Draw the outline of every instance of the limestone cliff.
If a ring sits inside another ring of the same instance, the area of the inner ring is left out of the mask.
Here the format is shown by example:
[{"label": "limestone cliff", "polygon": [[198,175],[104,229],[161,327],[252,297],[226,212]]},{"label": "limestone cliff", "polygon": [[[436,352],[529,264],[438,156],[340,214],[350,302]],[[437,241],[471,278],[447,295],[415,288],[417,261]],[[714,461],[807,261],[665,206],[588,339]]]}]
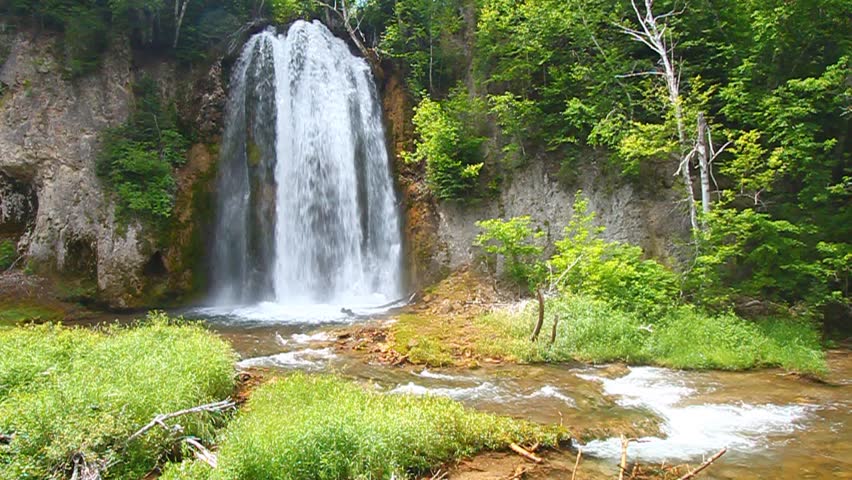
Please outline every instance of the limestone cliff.
[{"label": "limestone cliff", "polygon": [[[472,245],[480,229],[474,224],[478,220],[530,215],[534,225],[544,230],[546,244],[561,238],[573,212],[575,193],[582,190],[608,239],[628,242],[643,247],[647,254],[665,261],[677,258],[682,241],[688,239],[689,225],[680,205],[680,197],[666,171],[646,172],[641,181],[628,181],[604,170],[605,162],[596,160],[593,155],[578,163],[570,181],[559,180],[560,159],[552,154],[542,154],[530,159],[501,183],[498,194],[471,202],[439,202],[430,193],[425,184],[424,165],[405,165],[400,154],[412,146],[414,132],[411,123],[413,103],[397,71],[390,65],[385,65],[381,87],[391,152],[395,160],[404,212],[408,275],[411,288],[416,289],[435,283],[451,271],[476,262],[480,252]],[[497,140],[489,139],[492,146]]]},{"label": "limestone cliff", "polygon": [[[4,194],[0,203],[21,226],[18,247],[35,269],[95,283],[94,298],[112,307],[125,308],[160,302],[164,296],[179,296],[189,289],[179,248],[188,248],[189,240],[169,245],[139,221],[116,220],[114,204],[95,174],[100,132],[126,121],[134,98],[130,86],[142,68],[155,72],[164,95],[186,106],[185,113],[203,135],[218,132],[221,106],[225,94],[220,82],[221,68],[218,64],[209,72],[187,75],[167,60],[146,61],[143,66],[136,65],[128,42],[122,37],[113,38],[99,70],[82,78],[68,80],[50,53],[58,39],[48,33],[22,30],[5,38],[8,56],[0,67],[0,191],[18,192],[16,197]],[[178,209],[192,209],[192,180],[202,178],[212,162],[196,147],[195,156],[178,175]],[[195,229],[191,213],[177,211],[173,229]],[[206,86],[199,91],[189,79],[211,77],[198,83]],[[191,238],[192,232],[171,232],[173,238]],[[28,195],[26,212],[21,206],[20,195]],[[169,262],[179,268],[170,271]]]}]

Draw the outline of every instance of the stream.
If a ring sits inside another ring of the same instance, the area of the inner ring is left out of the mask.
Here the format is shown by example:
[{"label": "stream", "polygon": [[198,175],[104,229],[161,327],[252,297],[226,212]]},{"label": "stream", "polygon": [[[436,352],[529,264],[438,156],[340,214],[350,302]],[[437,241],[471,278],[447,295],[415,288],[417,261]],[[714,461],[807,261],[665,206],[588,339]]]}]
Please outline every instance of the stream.
[{"label": "stream", "polygon": [[[335,351],[333,337],[313,324],[271,324],[260,321],[233,321],[233,317],[210,316],[207,321],[214,330],[230,340],[243,359],[239,365],[287,371],[334,372],[369,384],[389,394],[442,395],[478,409],[544,423],[563,423],[582,441],[584,478],[613,478],[617,476],[621,447],[615,431],[638,436],[640,441],[629,444],[629,458],[647,464],[699,463],[725,446],[729,452],[703,474],[701,478],[724,479],[743,478],[852,479],[852,440],[849,433],[852,380],[852,358],[847,350],[833,350],[828,353],[830,372],[824,383],[805,379],[774,369],[744,372],[682,371],[643,366],[566,364],[562,365],[488,365],[475,369],[429,369],[416,366],[394,367],[365,364],[362,359]],[[559,452],[548,460],[573,464],[575,452]]]}]

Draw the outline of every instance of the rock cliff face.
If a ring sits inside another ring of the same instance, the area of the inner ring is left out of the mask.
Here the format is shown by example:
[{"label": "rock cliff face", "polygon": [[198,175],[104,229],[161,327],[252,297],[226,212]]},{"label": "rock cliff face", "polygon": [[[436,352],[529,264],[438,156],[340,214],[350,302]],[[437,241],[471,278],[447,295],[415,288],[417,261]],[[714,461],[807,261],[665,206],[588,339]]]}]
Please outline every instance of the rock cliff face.
[{"label": "rock cliff face", "polygon": [[[19,191],[19,196],[3,195],[0,204],[13,213],[18,225],[25,224],[17,247],[36,269],[96,282],[96,298],[113,307],[122,308],[141,306],[170,289],[186,288],[186,281],[169,276],[167,260],[179,257],[174,251],[164,251],[162,244],[140,222],[117,222],[113,201],[105,192],[95,172],[100,132],[127,120],[133,101],[130,85],[139,71],[126,40],[114,37],[100,67],[95,73],[71,81],[64,78],[60,67],[50,53],[57,39],[49,34],[20,31],[6,38],[8,56],[0,68],[0,190]],[[164,94],[176,98],[182,89],[191,115],[196,116],[201,132],[219,130],[217,111],[225,93],[216,77],[204,92],[181,88],[175,67],[163,61],[145,66],[155,71]],[[195,224],[179,211],[175,228],[192,228]],[[191,178],[205,177],[196,173],[204,159],[187,162]],[[192,188],[178,171],[179,198]],[[30,192],[29,209],[19,208],[21,192]],[[214,78],[221,73],[221,67],[214,66],[210,73]],[[166,285],[152,289],[152,283]],[[177,237],[192,237],[185,233]]]},{"label": "rock cliff face", "polygon": [[136,280],[133,271],[144,260],[139,248],[140,228],[133,224],[119,232],[111,206],[105,197],[94,171],[99,132],[124,120],[128,114],[131,97],[129,90],[131,75],[128,46],[115,41],[104,59],[104,66],[98,73],[81,79],[73,84],[63,80],[59,67],[50,53],[54,39],[45,35],[32,35],[22,32],[12,37],[10,53],[0,72],[0,81],[6,86],[0,109],[0,172],[19,183],[30,185],[36,194],[38,207],[28,221],[33,225],[19,242],[19,249],[27,252],[30,259],[38,264],[51,266],[58,271],[93,275],[104,295],[115,299],[115,304],[120,307],[126,302],[122,293]]}]

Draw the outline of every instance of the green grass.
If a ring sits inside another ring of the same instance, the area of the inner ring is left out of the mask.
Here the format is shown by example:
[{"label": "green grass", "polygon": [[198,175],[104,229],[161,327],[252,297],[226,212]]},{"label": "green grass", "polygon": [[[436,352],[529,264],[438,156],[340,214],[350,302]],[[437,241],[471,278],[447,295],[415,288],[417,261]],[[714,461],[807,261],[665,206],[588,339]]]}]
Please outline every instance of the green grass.
[{"label": "green grass", "polygon": [[0,324],[11,325],[30,321],[41,322],[54,322],[61,321],[65,315],[61,309],[50,306],[18,302],[0,301]]},{"label": "green grass", "polygon": [[459,336],[459,326],[447,326],[441,318],[419,314],[401,314],[397,322],[391,326],[393,347],[398,352],[407,356],[411,362],[425,364],[436,367],[452,365],[454,361],[453,352],[451,345],[453,338]]},{"label": "green grass", "polygon": [[335,376],[296,374],[259,387],[253,394],[247,405],[227,427],[221,439],[218,469],[212,471],[185,463],[167,468],[163,480],[209,478],[215,480],[283,479],[404,478],[451,460],[470,455],[480,450],[505,448],[511,442],[539,441],[549,446],[568,435],[558,427],[544,427],[525,422],[469,410],[451,399],[383,394]]},{"label": "green grass", "polygon": [[[533,343],[528,340],[537,314],[537,306],[532,306],[520,314],[492,313],[480,319],[480,336],[476,342],[477,351],[483,355],[509,357],[524,362],[557,362],[575,360],[594,362],[622,361],[635,364],[653,364],[675,368],[740,370],[761,367],[780,367],[793,371],[819,375],[827,371],[817,328],[809,322],[792,319],[769,318],[754,322],[740,318],[733,314],[709,315],[693,307],[683,306],[675,308],[654,324],[648,325],[637,316],[614,308],[603,301],[581,296],[572,296],[547,301],[545,324],[538,342]],[[549,342],[554,315],[559,317],[556,340],[551,346]]]},{"label": "green grass", "polygon": [[[127,438],[159,413],[166,413],[227,397],[233,391],[233,352],[227,343],[198,326],[173,322],[162,314],[153,314],[141,326],[93,331],[46,325],[17,328],[0,332],[0,433],[14,434],[11,443],[0,446],[0,478],[19,479],[70,477],[74,454],[82,454],[88,462],[107,461],[104,479],[138,479],[155,467],[165,450],[171,448],[174,441],[162,428],[153,429],[139,439],[128,443]],[[178,421],[186,434],[212,439],[215,418],[198,415],[181,417]]]}]

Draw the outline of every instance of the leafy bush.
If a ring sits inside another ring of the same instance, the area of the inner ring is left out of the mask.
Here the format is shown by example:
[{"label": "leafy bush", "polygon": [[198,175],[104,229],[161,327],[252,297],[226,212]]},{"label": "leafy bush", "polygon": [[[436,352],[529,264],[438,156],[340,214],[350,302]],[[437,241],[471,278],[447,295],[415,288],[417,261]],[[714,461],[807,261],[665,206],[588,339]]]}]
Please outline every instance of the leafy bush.
[{"label": "leafy bush", "polygon": [[173,109],[163,107],[156,82],[149,77],[144,77],[134,85],[136,107],[127,124],[109,130],[104,133],[102,150],[98,159],[97,172],[118,197],[118,210],[121,215],[133,214],[156,221],[165,219],[171,216],[176,186],[172,168],[184,164],[189,141],[177,130],[176,115]]},{"label": "leafy bush", "polygon": [[449,99],[441,103],[425,97],[415,109],[413,121],[418,139],[415,143],[415,151],[405,156],[407,162],[426,162],[426,182],[436,197],[443,200],[456,200],[474,197],[482,167],[480,148],[484,139],[475,133],[476,112],[481,105],[473,105],[464,92],[457,92]]},{"label": "leafy bush", "polygon": [[731,305],[734,297],[741,296],[779,301],[803,302],[812,307],[818,307],[830,302],[849,303],[848,279],[852,262],[852,244],[841,242],[817,242],[815,246],[807,237],[815,232],[815,228],[805,223],[795,223],[784,220],[774,219],[769,215],[752,210],[716,209],[707,218],[709,228],[701,234],[702,249],[688,278],[688,286],[696,301],[714,308],[725,308]]},{"label": "leafy bush", "polygon": [[17,258],[17,249],[15,243],[11,240],[5,239],[0,241],[0,271],[8,269]]},{"label": "leafy bush", "polygon": [[676,275],[663,265],[653,260],[643,260],[641,248],[618,242],[610,242],[600,238],[604,227],[594,227],[594,213],[588,211],[588,201],[578,191],[574,206],[574,215],[565,230],[565,238],[554,243],[558,252],[550,259],[555,279],[561,279],[558,286],[567,292],[581,293],[604,299],[619,308],[637,312],[652,320],[663,313],[678,300],[678,283]]},{"label": "leafy bush", "polygon": [[711,368],[736,370],[769,366],[779,366],[789,370],[821,375],[827,369],[820,345],[818,329],[813,324],[793,319],[768,318],[757,322],[747,321],[731,313],[709,315],[693,307],[683,306],[672,309],[654,325],[645,324],[638,315],[615,308],[609,302],[581,295],[569,295],[546,301],[547,318],[542,338],[549,337],[553,317],[558,318],[556,341],[551,344],[544,338],[536,342],[529,342],[529,335],[537,318],[537,308],[532,306],[519,314],[495,312],[480,319],[481,330],[491,333],[482,336],[477,343],[477,350],[484,355],[510,357],[526,362],[562,362],[574,360],[597,362],[623,361],[634,364],[654,364],[677,368]]},{"label": "leafy bush", "polygon": [[540,279],[543,267],[539,261],[543,248],[533,243],[536,239],[543,237],[544,232],[534,232],[530,225],[530,216],[513,217],[507,221],[500,219],[492,219],[476,222],[476,225],[483,230],[475,239],[475,244],[482,247],[487,254],[504,257],[506,263],[505,268],[507,276],[518,284],[534,286]]},{"label": "leafy bush", "polygon": [[[407,478],[449,460],[472,454],[480,450],[505,448],[510,442],[537,441],[550,446],[566,434],[562,429],[542,427],[521,421],[474,411],[446,398],[382,394],[333,376],[314,376],[296,374],[259,387],[253,394],[247,406],[224,431],[219,454],[219,468],[211,472],[211,479],[248,479],[389,478]],[[170,478],[182,478],[174,468]]]},{"label": "leafy bush", "polygon": [[[139,479],[156,465],[158,458],[175,440],[162,429],[155,429],[127,444],[128,437],[159,413],[170,412],[224,398],[232,392],[234,354],[227,343],[198,326],[172,322],[163,314],[150,314],[147,322],[135,328],[113,328],[100,332],[64,328],[55,326],[26,327],[0,331],[0,383],[4,386],[0,394],[0,432],[13,435],[11,442],[0,446],[0,478],[51,478],[59,472],[63,476],[71,471],[74,455],[80,453],[89,463],[105,461],[104,478]],[[210,439],[213,425],[209,415],[180,417],[185,434]]]}]

